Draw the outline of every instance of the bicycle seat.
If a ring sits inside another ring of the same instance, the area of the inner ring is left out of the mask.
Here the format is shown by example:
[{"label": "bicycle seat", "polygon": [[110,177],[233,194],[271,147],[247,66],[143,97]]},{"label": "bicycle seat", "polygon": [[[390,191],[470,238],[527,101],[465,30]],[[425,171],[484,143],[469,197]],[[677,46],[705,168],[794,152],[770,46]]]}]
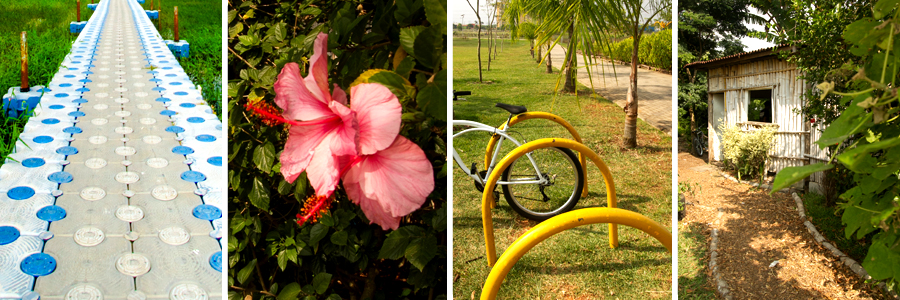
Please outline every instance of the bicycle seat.
[{"label": "bicycle seat", "polygon": [[503,109],[513,114],[520,114],[526,112],[527,112],[527,108],[524,106],[520,106],[508,104],[500,103],[496,103],[496,105],[495,106]]}]

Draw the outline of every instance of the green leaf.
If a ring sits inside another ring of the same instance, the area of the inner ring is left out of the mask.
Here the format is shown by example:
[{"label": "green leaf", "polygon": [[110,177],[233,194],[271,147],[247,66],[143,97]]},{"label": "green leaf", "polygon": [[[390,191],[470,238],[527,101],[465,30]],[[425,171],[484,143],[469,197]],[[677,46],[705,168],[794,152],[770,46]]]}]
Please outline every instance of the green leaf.
[{"label": "green leaf", "polygon": [[302,172],[297,178],[294,183],[294,196],[296,200],[302,204],[306,200],[307,196],[306,196],[308,181],[306,174],[306,172]]},{"label": "green leaf", "polygon": [[835,157],[849,169],[858,173],[871,171],[867,169],[864,170],[863,166],[866,158],[871,158],[870,153],[884,149],[900,145],[900,137],[897,137],[888,139],[873,143],[859,146],[846,150],[841,154]]},{"label": "green leaf", "polygon": [[428,83],[418,92],[416,100],[419,106],[425,113],[434,118],[439,120],[446,121],[447,117],[447,112],[446,75],[446,68],[436,74],[433,81]]},{"label": "green leaf", "polygon": [[269,173],[271,169],[275,159],[275,151],[274,146],[271,142],[267,142],[263,145],[258,145],[254,151],[253,157],[253,161],[259,170],[261,170],[266,173]]},{"label": "green leaf", "polygon": [[796,167],[787,167],[778,172],[774,180],[773,187],[770,193],[774,193],[795,183],[809,176],[814,173],[831,169],[835,166],[824,163],[817,163],[809,165]]},{"label": "green leaf", "polygon": [[410,73],[415,66],[415,59],[411,56],[406,56],[397,67],[395,70],[396,73],[403,78],[408,78],[410,74]]},{"label": "green leaf", "polygon": [[320,217],[318,222],[328,227],[333,227],[335,223],[333,217],[330,212],[326,214],[324,214]]},{"label": "green leaf", "polygon": [[260,42],[259,38],[254,35],[248,35],[250,34],[246,35],[242,35],[238,37],[241,44],[248,47],[255,46],[259,44]]},{"label": "green leaf", "polygon": [[342,246],[347,245],[347,241],[348,233],[345,231],[338,231],[333,234],[330,239],[333,244]]},{"label": "green leaf", "polygon": [[247,280],[249,279],[257,263],[257,259],[254,259],[251,261],[243,268],[238,272],[237,277],[238,282],[242,284]]},{"label": "green leaf", "polygon": [[332,278],[332,274],[326,273],[319,273],[314,276],[312,284],[314,289],[316,293],[321,295],[326,292]]},{"label": "green leaf", "polygon": [[414,26],[402,28],[400,30],[400,41],[401,45],[409,56],[417,57],[414,52],[415,48],[416,40],[420,33],[426,30],[426,26]]},{"label": "green leaf", "polygon": [[443,206],[435,212],[435,216],[432,220],[432,225],[437,232],[442,232],[446,230],[447,222],[447,213],[446,206]]},{"label": "green leaf", "polygon": [[306,8],[301,11],[301,15],[313,15],[313,16],[321,14],[321,9],[314,7],[309,7],[307,8]]},{"label": "green leaf", "polygon": [[426,235],[428,236],[413,239],[409,244],[405,251],[405,257],[415,266],[420,270],[424,269],[428,262],[434,258],[437,253],[437,239],[432,235]]},{"label": "green leaf", "polygon": [[238,35],[239,33],[243,31],[244,27],[243,28],[243,23],[238,23],[233,26],[229,28],[229,37],[233,38],[234,37]]},{"label": "green leaf", "polygon": [[447,19],[446,2],[445,0],[425,0],[424,3],[426,14],[427,20],[431,23],[431,27],[442,28],[446,28],[447,24],[446,23]]},{"label": "green leaf", "polygon": [[331,294],[325,299],[328,300],[342,300],[342,299],[339,295],[335,294]]},{"label": "green leaf", "polygon": [[[418,62],[429,69],[436,68],[439,62],[440,56],[443,51],[443,46],[442,31],[440,31],[435,27],[428,27],[417,35],[414,43],[415,53],[410,52],[409,54],[415,57]],[[401,37],[401,44],[402,42],[402,35]]]},{"label": "green leaf", "polygon": [[277,256],[277,263],[280,269],[280,270],[285,271],[288,259],[288,258],[285,250],[281,250],[276,256]]},{"label": "green leaf", "polygon": [[865,269],[873,279],[880,280],[900,276],[900,275],[895,272],[900,271],[897,266],[900,265],[900,255],[892,250],[882,243],[873,241],[873,243],[869,248],[868,253],[862,264]]},{"label": "green leaf", "polygon": [[309,244],[312,245],[316,245],[321,239],[325,237],[329,230],[329,227],[324,225],[325,224],[317,223],[312,228],[310,232],[310,240]]},{"label": "green leaf", "polygon": [[276,299],[279,300],[290,300],[297,299],[301,291],[301,285],[295,282],[291,282],[281,290]]},{"label": "green leaf", "polygon": [[413,237],[421,237],[425,235],[425,230],[417,226],[411,225],[398,228],[398,229],[388,234],[378,254],[378,258],[391,259],[398,259],[404,256],[407,247]]},{"label": "green leaf", "polygon": [[253,182],[253,186],[251,191],[249,195],[249,199],[251,204],[262,210],[267,211],[269,207],[269,188],[263,182],[259,177],[254,177]]}]

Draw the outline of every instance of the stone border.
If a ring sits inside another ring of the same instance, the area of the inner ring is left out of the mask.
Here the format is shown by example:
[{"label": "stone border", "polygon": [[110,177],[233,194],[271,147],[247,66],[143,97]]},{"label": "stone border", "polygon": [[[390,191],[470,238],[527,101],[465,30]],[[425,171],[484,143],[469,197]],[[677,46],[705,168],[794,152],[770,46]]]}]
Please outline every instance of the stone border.
[{"label": "stone border", "polygon": [[[867,281],[872,279],[865,269],[856,261],[838,249],[831,243],[826,240],[817,229],[806,217],[805,208],[801,199],[796,193],[792,193],[791,195],[797,206],[799,215],[807,229],[814,238],[817,243],[827,249],[843,263],[862,279]],[[895,299],[900,299],[897,294],[890,290],[883,282],[879,281],[877,285],[879,287],[887,294]]]},{"label": "stone border", "polygon": [[[842,252],[824,238],[814,225],[806,218],[805,207],[802,201],[793,188],[788,188],[777,192],[790,193],[797,206],[799,218],[802,219],[805,226],[817,243],[827,249],[845,265],[853,271],[860,278],[866,281],[873,279],[861,265],[853,259]],[[754,187],[770,190],[773,188],[769,185],[740,180],[722,171],[717,166],[712,165],[718,173],[724,177],[736,182],[750,185]],[[877,286],[881,288],[886,294],[894,299],[900,299],[898,295],[889,289],[883,282],[879,281]],[[720,292],[727,300],[731,296],[725,293],[729,292],[725,286],[725,292],[720,291],[724,283],[720,280],[719,284]],[[713,243],[716,240],[715,235],[717,230],[713,230]],[[715,269],[712,270],[718,281],[718,275]],[[711,268],[712,266],[712,258],[711,260]]]},{"label": "stone border", "polygon": [[718,243],[718,229],[713,228],[711,233],[710,252],[710,257],[709,266],[717,285],[717,290],[721,296],[727,300],[732,300],[731,292],[721,275],[718,271],[718,267],[717,263],[718,255],[717,251]]}]

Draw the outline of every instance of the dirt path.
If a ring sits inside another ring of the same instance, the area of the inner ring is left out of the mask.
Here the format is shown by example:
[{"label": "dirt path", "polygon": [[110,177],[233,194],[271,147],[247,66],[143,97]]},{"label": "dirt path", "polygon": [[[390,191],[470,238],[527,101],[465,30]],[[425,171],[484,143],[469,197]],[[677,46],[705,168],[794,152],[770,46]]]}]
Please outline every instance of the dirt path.
[{"label": "dirt path", "polygon": [[[819,246],[807,231],[799,218],[794,201],[788,195],[780,193],[770,197],[767,192],[734,182],[721,176],[702,159],[685,152],[678,152],[678,182],[702,186],[695,196],[687,196],[687,214],[681,222],[698,223],[706,226],[706,235],[713,228],[719,229],[719,271],[735,299],[877,299],[883,296],[868,286],[823,247]],[[769,266],[776,260],[780,262],[774,267]]]}]

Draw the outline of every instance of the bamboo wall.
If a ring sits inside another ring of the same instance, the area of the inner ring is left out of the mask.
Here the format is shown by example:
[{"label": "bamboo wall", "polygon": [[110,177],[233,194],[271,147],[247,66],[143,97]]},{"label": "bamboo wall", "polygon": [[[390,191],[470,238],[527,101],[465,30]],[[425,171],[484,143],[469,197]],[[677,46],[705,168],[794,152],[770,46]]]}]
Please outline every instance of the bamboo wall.
[{"label": "bamboo wall", "polygon": [[[802,95],[807,87],[805,81],[798,78],[799,74],[794,65],[774,57],[770,57],[755,61],[742,62],[708,70],[709,79],[710,109],[712,105],[712,93],[725,93],[725,124],[734,125],[748,121],[747,112],[748,90],[772,88],[772,104],[775,110],[773,122],[779,126],[767,166],[768,171],[776,172],[788,166],[799,166],[807,164],[805,154],[821,155],[817,152],[809,152],[816,146],[809,147],[810,129],[809,120],[798,113],[802,104]],[[714,120],[710,120],[709,127],[711,132]],[[711,151],[719,151],[711,147]]]}]

